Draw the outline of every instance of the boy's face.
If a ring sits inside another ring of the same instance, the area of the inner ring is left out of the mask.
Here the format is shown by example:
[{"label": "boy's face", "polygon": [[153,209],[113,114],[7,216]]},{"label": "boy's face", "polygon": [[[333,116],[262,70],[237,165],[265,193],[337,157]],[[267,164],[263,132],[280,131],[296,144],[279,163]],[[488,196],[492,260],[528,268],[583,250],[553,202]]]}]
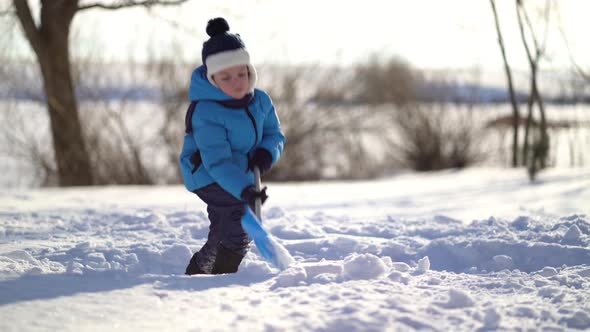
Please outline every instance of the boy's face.
[{"label": "boy's face", "polygon": [[247,94],[249,86],[249,80],[248,67],[245,65],[238,65],[233,67],[230,67],[214,74],[212,77],[214,81],[221,90],[226,94],[231,97],[235,99],[241,99]]}]

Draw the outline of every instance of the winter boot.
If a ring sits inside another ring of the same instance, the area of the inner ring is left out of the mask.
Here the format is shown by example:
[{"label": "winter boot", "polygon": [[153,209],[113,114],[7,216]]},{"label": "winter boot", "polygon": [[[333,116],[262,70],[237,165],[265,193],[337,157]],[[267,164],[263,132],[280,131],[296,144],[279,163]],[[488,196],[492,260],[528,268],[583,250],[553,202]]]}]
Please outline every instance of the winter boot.
[{"label": "winter boot", "polygon": [[203,274],[207,274],[206,272],[201,269],[196,262],[197,254],[196,252],[192,257],[186,269],[185,275]]},{"label": "winter boot", "polygon": [[234,273],[237,272],[239,266],[244,256],[237,253],[228,249],[222,245],[219,245],[214,265],[213,264],[212,274]]}]

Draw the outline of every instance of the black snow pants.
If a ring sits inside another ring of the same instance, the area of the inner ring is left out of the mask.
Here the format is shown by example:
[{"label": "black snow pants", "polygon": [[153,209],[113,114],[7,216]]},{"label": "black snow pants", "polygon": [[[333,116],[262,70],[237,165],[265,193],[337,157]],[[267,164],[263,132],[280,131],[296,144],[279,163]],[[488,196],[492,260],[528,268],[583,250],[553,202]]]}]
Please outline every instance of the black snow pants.
[{"label": "black snow pants", "polygon": [[194,254],[189,263],[186,270],[186,275],[199,274],[211,274],[236,273],[243,258],[249,250],[249,244],[251,240],[242,228],[241,219],[245,213],[246,205],[243,201],[239,200],[229,193],[216,183],[207,186],[197,190],[195,192],[207,205],[208,216],[210,223],[208,238],[205,244],[199,251]]}]

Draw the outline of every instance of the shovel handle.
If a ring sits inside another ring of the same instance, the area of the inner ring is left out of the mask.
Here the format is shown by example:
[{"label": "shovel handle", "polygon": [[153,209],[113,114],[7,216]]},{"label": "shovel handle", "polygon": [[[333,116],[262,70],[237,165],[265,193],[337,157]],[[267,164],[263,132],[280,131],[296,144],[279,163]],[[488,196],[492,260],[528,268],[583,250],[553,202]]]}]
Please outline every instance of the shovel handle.
[{"label": "shovel handle", "polygon": [[[255,178],[255,182],[256,190],[260,191],[262,186],[261,181],[261,177],[259,168],[255,166],[253,169],[254,174]],[[257,217],[261,220],[261,207],[262,203],[260,198],[255,199],[255,213]]]}]

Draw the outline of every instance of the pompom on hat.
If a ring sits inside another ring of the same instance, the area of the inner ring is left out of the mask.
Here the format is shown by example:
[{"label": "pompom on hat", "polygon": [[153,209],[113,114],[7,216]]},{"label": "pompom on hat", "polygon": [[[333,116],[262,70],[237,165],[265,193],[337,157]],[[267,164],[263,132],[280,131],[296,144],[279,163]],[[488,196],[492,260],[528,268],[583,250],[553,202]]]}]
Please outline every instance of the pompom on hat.
[{"label": "pompom on hat", "polygon": [[211,38],[203,43],[202,56],[202,61],[206,68],[208,81],[213,85],[218,87],[213,79],[213,75],[227,68],[239,65],[247,65],[249,72],[249,92],[253,92],[257,77],[256,71],[250,60],[250,56],[239,34],[235,34],[229,33],[229,25],[224,18],[218,17],[208,21],[206,32]]}]

